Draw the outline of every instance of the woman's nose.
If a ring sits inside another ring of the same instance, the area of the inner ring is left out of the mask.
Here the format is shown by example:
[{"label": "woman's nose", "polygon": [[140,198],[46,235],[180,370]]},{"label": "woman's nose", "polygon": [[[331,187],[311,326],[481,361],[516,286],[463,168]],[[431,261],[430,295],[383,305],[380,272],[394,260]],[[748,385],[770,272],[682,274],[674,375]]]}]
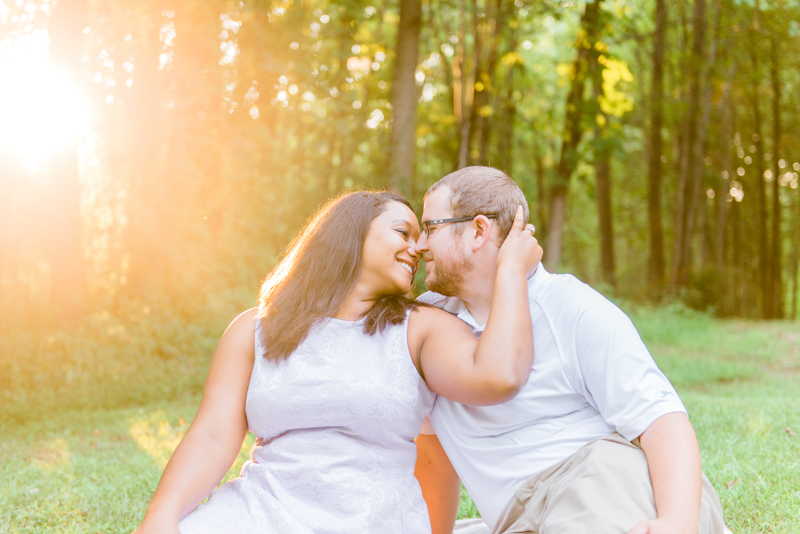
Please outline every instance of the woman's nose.
[{"label": "woman's nose", "polygon": [[409,242],[408,252],[415,261],[419,261],[423,258],[420,252],[418,252],[419,244],[412,238]]}]

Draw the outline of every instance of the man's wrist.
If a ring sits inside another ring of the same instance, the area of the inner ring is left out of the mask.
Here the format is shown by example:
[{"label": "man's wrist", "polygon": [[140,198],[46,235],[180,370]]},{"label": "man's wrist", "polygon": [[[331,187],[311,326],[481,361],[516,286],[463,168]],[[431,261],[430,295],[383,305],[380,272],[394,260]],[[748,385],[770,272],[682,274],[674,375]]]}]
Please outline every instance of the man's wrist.
[{"label": "man's wrist", "polygon": [[527,280],[526,273],[527,269],[525,267],[521,262],[506,260],[498,262],[498,274],[499,274],[505,277],[508,276],[524,276]]}]

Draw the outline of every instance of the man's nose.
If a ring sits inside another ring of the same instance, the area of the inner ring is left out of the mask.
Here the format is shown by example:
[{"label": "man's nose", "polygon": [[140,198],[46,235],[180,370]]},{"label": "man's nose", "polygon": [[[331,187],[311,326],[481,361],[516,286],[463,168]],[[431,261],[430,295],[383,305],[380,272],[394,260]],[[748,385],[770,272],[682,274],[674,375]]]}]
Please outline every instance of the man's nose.
[{"label": "man's nose", "polygon": [[415,248],[416,253],[421,255],[423,252],[428,250],[427,241],[427,236],[425,232],[422,232],[419,238],[416,243]]}]

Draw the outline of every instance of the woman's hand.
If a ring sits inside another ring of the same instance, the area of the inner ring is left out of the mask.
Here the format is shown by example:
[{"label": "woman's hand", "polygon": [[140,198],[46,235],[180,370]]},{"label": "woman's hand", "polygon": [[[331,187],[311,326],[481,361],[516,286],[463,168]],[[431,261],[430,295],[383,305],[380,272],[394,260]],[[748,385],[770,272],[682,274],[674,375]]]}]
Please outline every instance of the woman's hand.
[{"label": "woman's hand", "polygon": [[164,524],[155,526],[156,525],[150,525],[143,522],[140,526],[135,529],[132,534],[180,534],[180,532],[176,525],[173,526]]},{"label": "woman's hand", "polygon": [[543,255],[543,250],[534,236],[535,227],[531,224],[525,225],[523,221],[523,207],[519,206],[516,212],[513,225],[508,235],[500,248],[498,255],[498,267],[510,266],[523,268],[528,276],[533,273],[541,260]]}]

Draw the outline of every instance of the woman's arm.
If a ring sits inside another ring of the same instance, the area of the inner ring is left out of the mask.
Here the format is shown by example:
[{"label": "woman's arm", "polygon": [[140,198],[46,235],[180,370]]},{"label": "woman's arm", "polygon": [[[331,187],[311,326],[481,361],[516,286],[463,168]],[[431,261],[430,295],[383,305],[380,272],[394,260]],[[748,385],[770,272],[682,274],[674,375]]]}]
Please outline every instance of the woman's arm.
[{"label": "woman's arm", "polygon": [[461,484],[458,475],[449,460],[436,435],[421,434],[416,438],[417,458],[415,469],[415,475],[420,485],[428,510],[433,534],[452,534],[458,511],[459,505]]},{"label": "woman's arm", "polygon": [[254,361],[255,308],[243,313],[233,321],[223,335],[213,357],[198,412],[185,436],[176,449],[167,465],[142,522],[134,534],[177,533],[178,521],[196,507],[216,486],[236,459],[247,431],[245,411],[245,400]]},{"label": "woman's arm", "polygon": [[514,397],[526,382],[532,368],[533,356],[533,338],[527,288],[527,275],[541,260],[542,250],[532,233],[524,229],[521,207],[517,212],[512,229],[500,249],[490,312],[485,330],[478,341],[463,322],[447,313],[434,308],[418,308],[412,312],[409,324],[409,346],[422,375],[431,390],[452,400],[471,405],[488,405],[502,403]]}]

